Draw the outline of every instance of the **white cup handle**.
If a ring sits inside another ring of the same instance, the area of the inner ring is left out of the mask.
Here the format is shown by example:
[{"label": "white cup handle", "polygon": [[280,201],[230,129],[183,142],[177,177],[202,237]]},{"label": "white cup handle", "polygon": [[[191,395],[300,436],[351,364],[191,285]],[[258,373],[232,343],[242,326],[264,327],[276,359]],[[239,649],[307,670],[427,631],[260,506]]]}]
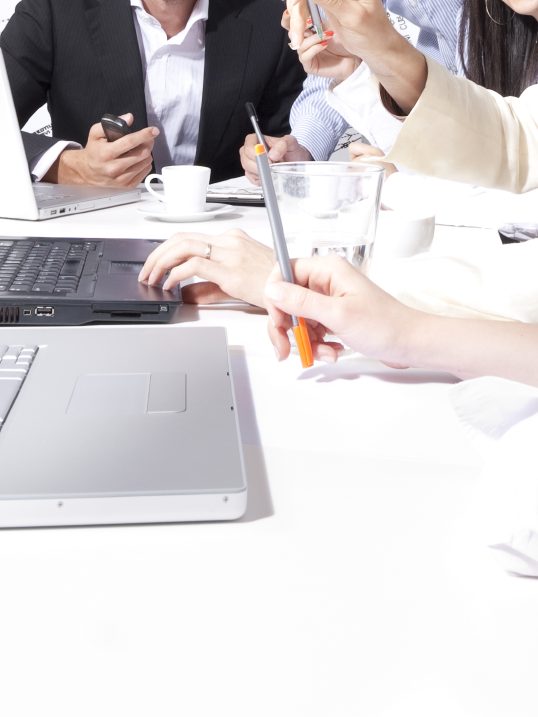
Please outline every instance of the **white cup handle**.
[{"label": "white cup handle", "polygon": [[159,180],[162,184],[163,180],[162,175],[153,173],[147,176],[144,181],[145,187],[148,192],[155,196],[158,200],[163,202],[165,201],[164,192],[157,192],[151,185],[152,180]]}]

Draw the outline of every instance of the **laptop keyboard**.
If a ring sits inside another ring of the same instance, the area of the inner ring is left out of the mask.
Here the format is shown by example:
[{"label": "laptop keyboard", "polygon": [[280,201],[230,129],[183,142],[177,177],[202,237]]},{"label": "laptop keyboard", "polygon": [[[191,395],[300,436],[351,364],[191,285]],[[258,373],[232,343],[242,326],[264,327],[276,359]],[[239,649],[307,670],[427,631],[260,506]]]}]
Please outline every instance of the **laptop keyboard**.
[{"label": "laptop keyboard", "polygon": [[35,294],[43,293],[52,294],[67,294],[76,292],[88,253],[96,249],[98,242],[87,241],[74,243],[69,241],[48,240],[0,240],[0,291],[16,293]]},{"label": "laptop keyboard", "polygon": [[0,431],[5,423],[8,414],[27,376],[37,351],[39,347],[35,346],[14,345],[8,346],[0,344]]}]

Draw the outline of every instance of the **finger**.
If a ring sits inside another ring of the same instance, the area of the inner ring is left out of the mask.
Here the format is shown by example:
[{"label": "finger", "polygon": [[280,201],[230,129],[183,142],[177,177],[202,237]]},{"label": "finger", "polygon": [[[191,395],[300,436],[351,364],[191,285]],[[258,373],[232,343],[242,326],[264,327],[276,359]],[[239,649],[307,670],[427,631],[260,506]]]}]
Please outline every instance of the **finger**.
[{"label": "finger", "polygon": [[251,172],[245,172],[245,175],[250,182],[255,185],[260,186],[261,186],[261,182],[260,178],[258,174],[254,174]]},{"label": "finger", "polygon": [[149,159],[145,159],[131,166],[128,171],[118,175],[116,178],[116,183],[125,186],[133,186],[141,182],[151,170],[152,164],[151,156]]},{"label": "finger", "polygon": [[124,120],[130,127],[134,121],[134,117],[132,113],[129,112],[121,115],[120,114],[120,118]]},{"label": "finger", "polygon": [[178,266],[173,268],[163,285],[163,290],[169,290],[177,286],[180,282],[195,276],[201,279],[215,283],[221,287],[226,281],[229,275],[229,271],[226,266],[198,256],[193,256]]},{"label": "finger", "polygon": [[254,152],[252,153],[244,148],[240,148],[240,158],[241,164],[246,174],[253,174],[257,177],[257,165]]},{"label": "finger", "polygon": [[268,155],[269,160],[274,163],[282,161],[290,149],[291,141],[288,137],[275,138],[270,145],[270,149]]},{"label": "finger", "polygon": [[281,310],[292,315],[315,320],[327,325],[331,323],[325,320],[325,316],[331,316],[332,303],[328,297],[296,284],[292,284],[285,282],[267,282],[265,289],[265,296]]},{"label": "finger", "polygon": [[277,358],[280,362],[289,356],[291,347],[287,332],[285,329],[275,326],[270,320],[268,323],[268,331],[269,337],[274,347]]},{"label": "finger", "polygon": [[175,235],[155,249],[149,256],[139,276],[139,280],[143,281],[147,280],[149,284],[157,283],[161,280],[165,273],[177,264],[182,262],[193,256],[197,255],[203,257],[207,252],[208,243],[206,235],[194,233],[192,234],[180,233]]},{"label": "finger", "polygon": [[306,3],[299,0],[287,0],[287,9],[289,13],[289,29],[290,45],[293,49],[297,49],[300,45],[303,39],[305,30],[307,25],[307,20],[309,13]]},{"label": "finger", "polygon": [[125,135],[114,142],[109,144],[113,147],[118,156],[126,154],[132,150],[142,145],[152,146],[155,139],[161,133],[157,127],[147,127],[140,130]]},{"label": "finger", "polygon": [[312,47],[303,52],[303,51],[298,52],[299,59],[301,63],[307,71],[316,69],[317,65],[315,65],[314,60],[326,50],[327,50],[327,41],[321,41]]},{"label": "finger", "polygon": [[105,139],[106,141],[106,137],[102,126],[100,122],[93,124],[90,128],[88,135],[88,142],[91,140],[95,141]]},{"label": "finger", "polygon": [[255,147],[258,142],[256,134],[250,134],[245,137],[244,147],[243,145],[244,152],[250,155],[255,156]]}]

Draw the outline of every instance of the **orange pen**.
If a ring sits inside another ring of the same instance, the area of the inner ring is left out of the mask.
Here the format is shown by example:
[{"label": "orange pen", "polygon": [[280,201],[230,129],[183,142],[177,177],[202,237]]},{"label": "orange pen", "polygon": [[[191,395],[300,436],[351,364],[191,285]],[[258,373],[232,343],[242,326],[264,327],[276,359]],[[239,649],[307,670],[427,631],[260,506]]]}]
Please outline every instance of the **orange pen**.
[{"label": "orange pen", "polygon": [[[271,228],[275,250],[281,273],[284,280],[293,283],[294,281],[282,223],[265,147],[261,144],[257,144],[255,148],[257,163],[260,175],[264,197]],[[303,368],[307,368],[313,365],[313,358],[310,340],[305,320],[292,315],[292,329],[300,356]]]}]

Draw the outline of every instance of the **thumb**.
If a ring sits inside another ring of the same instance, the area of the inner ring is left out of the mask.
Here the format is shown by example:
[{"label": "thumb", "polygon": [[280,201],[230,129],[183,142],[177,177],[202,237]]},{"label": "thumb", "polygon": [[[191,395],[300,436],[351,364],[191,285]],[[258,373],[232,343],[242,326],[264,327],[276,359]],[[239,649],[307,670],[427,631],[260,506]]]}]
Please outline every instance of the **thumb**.
[{"label": "thumb", "polygon": [[125,120],[128,125],[131,126],[134,120],[134,118],[133,114],[131,112],[120,115],[120,118]]},{"label": "thumb", "polygon": [[270,149],[268,153],[268,157],[270,161],[275,163],[283,161],[284,158],[288,150],[288,144],[285,137],[282,137],[271,143]]},{"label": "thumb", "polygon": [[326,326],[331,324],[329,318],[333,313],[333,298],[327,296],[298,285],[280,281],[269,281],[265,288],[265,296],[278,308],[288,314],[316,321]]}]

